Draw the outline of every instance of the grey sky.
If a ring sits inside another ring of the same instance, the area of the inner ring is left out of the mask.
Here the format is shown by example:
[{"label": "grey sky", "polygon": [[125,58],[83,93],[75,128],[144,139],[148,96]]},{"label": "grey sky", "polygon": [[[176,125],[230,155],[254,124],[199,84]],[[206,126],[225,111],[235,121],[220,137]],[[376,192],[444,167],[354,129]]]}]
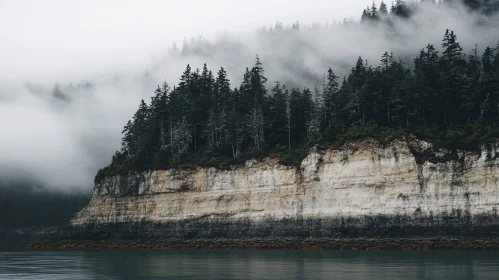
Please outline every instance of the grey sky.
[{"label": "grey sky", "polygon": [[209,37],[225,31],[236,34],[265,25],[273,24],[277,20],[289,24],[297,20],[306,25],[310,24],[314,21],[323,22],[352,17],[358,18],[363,7],[370,4],[371,0],[254,0],[250,1],[230,0],[194,0],[184,1],[136,0],[81,0],[0,0],[0,32],[1,36],[0,57],[4,68],[9,68],[10,80],[14,77],[21,79],[29,77],[50,77],[62,73],[66,76],[79,75],[81,68],[98,64],[102,71],[144,63],[152,53],[160,51],[173,42],[182,42],[183,38],[201,35]]}]

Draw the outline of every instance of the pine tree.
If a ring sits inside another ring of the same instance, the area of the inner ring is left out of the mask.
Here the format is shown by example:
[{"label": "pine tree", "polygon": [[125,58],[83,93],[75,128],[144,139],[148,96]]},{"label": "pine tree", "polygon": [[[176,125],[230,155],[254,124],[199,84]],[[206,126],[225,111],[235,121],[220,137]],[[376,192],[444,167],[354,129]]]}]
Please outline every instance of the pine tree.
[{"label": "pine tree", "polygon": [[384,16],[388,14],[388,10],[387,6],[384,2],[383,0],[380,5],[379,11],[379,15],[382,16]]},{"label": "pine tree", "polygon": [[364,62],[360,56],[349,77],[349,82],[353,90],[350,98],[348,107],[350,108],[352,121],[353,125],[357,123],[363,125],[365,122],[365,117],[366,117],[364,108],[365,104],[365,95],[363,89],[364,84],[366,75],[366,69],[364,65]]},{"label": "pine tree", "polygon": [[438,93],[439,77],[439,59],[438,52],[433,45],[428,44],[426,48],[421,51],[420,56],[415,59],[415,74],[417,95],[419,103],[420,112],[419,113],[419,118],[428,121],[432,121],[439,118],[434,115],[440,113],[441,104],[440,103],[441,97]]},{"label": "pine tree", "polygon": [[237,88],[231,92],[228,103],[229,104],[228,123],[228,141],[230,144],[233,158],[239,158],[242,151],[242,148],[245,136],[244,122],[242,117],[245,112],[246,104],[242,102],[244,101],[240,92]]},{"label": "pine tree", "polygon": [[301,90],[294,88],[296,89],[292,89],[289,95],[289,103],[291,115],[290,121],[291,131],[291,145],[294,146],[301,142],[307,140],[307,124],[309,123],[313,105],[312,94],[310,90],[306,88],[300,91]]},{"label": "pine tree", "polygon": [[133,118],[133,125],[128,129],[131,129],[131,134],[133,137],[130,142],[129,149],[132,155],[136,155],[137,156],[147,154],[148,152],[150,141],[150,136],[148,132],[148,118],[149,116],[148,107],[143,98],[140,103],[139,107]]},{"label": "pine tree", "polygon": [[188,64],[180,79],[181,83],[180,81],[178,89],[181,90],[185,88],[190,86],[191,82],[192,73],[191,72],[192,70],[189,64]]},{"label": "pine tree", "polygon": [[135,154],[135,145],[134,141],[135,137],[133,134],[133,126],[134,126],[131,120],[129,120],[125,126],[122,132],[123,137],[122,138],[122,146],[121,153],[126,154],[127,158],[131,158],[136,155]]},{"label": "pine tree", "polygon": [[335,75],[335,74],[331,68],[328,69],[324,98],[325,98],[324,103],[324,104],[327,108],[326,112],[329,111],[331,116],[327,118],[326,121],[333,120],[335,120],[336,116],[336,113],[338,109],[337,106],[337,100],[338,88],[339,84],[338,83],[338,79],[339,77]]},{"label": "pine tree", "polygon": [[468,57],[467,70],[466,68],[467,76],[472,79],[476,80],[480,78],[480,74],[482,73],[482,66],[479,55],[478,54],[478,47],[479,46],[475,45],[475,48],[471,51],[469,56]]},{"label": "pine tree", "polygon": [[283,145],[287,142],[286,125],[287,96],[285,94],[285,90],[278,81],[272,89],[272,95],[270,99],[271,105],[271,110],[270,121],[271,119],[269,141],[271,145]]},{"label": "pine tree", "polygon": [[463,87],[463,92],[461,100],[461,106],[460,106],[467,115],[467,122],[473,121],[477,119],[483,120],[484,110],[480,108],[480,102],[485,98],[482,96],[481,85],[482,80],[483,82],[482,72],[483,74],[482,66],[478,52],[476,45],[468,57],[468,61],[465,75],[463,75],[463,79],[465,79]]},{"label": "pine tree", "polygon": [[291,149],[291,127],[292,129],[291,122],[291,118],[292,114],[290,104],[290,97],[288,92],[285,88],[285,106],[286,104],[285,111],[285,118],[286,116],[285,128],[287,129],[288,135],[288,149]]},{"label": "pine tree", "polygon": [[361,17],[361,23],[365,23],[369,22],[370,18],[370,10],[368,6],[366,9],[365,8]]},{"label": "pine tree", "polygon": [[482,58],[483,71],[488,74],[492,72],[493,67],[494,53],[493,49],[488,46],[485,50],[483,55]]},{"label": "pine tree", "polygon": [[151,135],[151,142],[152,152],[166,150],[168,146],[167,144],[168,132],[168,108],[170,88],[168,84],[165,81],[162,86],[158,86],[154,97],[151,98],[151,103],[148,109],[150,118],[148,119]]},{"label": "pine tree", "polygon": [[442,97],[445,102],[443,102],[444,122],[453,121],[459,116],[456,113],[459,106],[457,101],[461,98],[463,88],[463,78],[460,67],[462,64],[462,49],[460,45],[457,41],[457,37],[454,32],[447,29],[443,40],[442,47],[444,48],[441,59],[444,73],[441,80]]},{"label": "pine tree", "polygon": [[375,21],[379,19],[379,17],[378,10],[374,1],[373,1],[370,11],[369,19],[370,17],[370,19]]},{"label": "pine tree", "polygon": [[494,59],[494,65],[493,63],[494,71],[494,72],[499,73],[499,42],[495,50],[496,52]]},{"label": "pine tree", "polygon": [[58,82],[56,84],[55,82],[52,92],[52,96],[58,99],[60,99],[64,101],[69,101],[69,99],[67,95],[62,91],[60,86]]},{"label": "pine tree", "polygon": [[443,40],[442,46],[444,49],[442,56],[443,63],[448,67],[452,67],[456,64],[457,60],[461,59],[462,57],[462,49],[460,45],[457,41],[457,37],[454,31],[449,31],[451,30],[447,29]]},{"label": "pine tree", "polygon": [[393,14],[396,16],[403,18],[408,18],[410,15],[410,11],[405,1],[401,0],[396,0],[396,2],[392,4],[391,10],[391,14]]},{"label": "pine tree", "polygon": [[382,70],[386,71],[390,66],[393,60],[393,52],[391,55],[386,52],[382,55],[381,64]]},{"label": "pine tree", "polygon": [[[253,100],[250,101],[252,106],[247,116],[247,122],[246,124],[250,137],[253,141],[254,148],[259,151],[263,146],[265,142],[264,137],[264,127],[265,121],[263,113],[263,106],[266,95],[266,84],[267,80],[264,74],[264,70],[257,54],[254,66],[249,74],[249,88],[243,88],[248,86],[246,79],[243,83],[241,91],[248,91]],[[247,92],[245,96],[249,96]]]},{"label": "pine tree", "polygon": [[[499,114],[499,43],[495,51],[495,56],[490,66],[489,65],[486,67],[490,67],[484,76],[482,86],[482,96],[484,100],[481,107],[482,107],[484,113],[483,120],[498,120]],[[485,56],[485,52],[482,60],[486,62],[483,63],[486,64],[490,57],[494,56],[494,50],[491,49],[487,55],[488,57]],[[485,68],[485,64],[483,67]]]},{"label": "pine tree", "polygon": [[216,80],[214,82],[212,78],[208,77],[208,83],[212,84],[212,91],[210,91],[211,99],[209,103],[204,105],[208,107],[207,109],[209,113],[209,118],[205,128],[205,138],[207,138],[208,144],[208,149],[211,150],[221,147],[221,145],[228,142],[228,133],[227,129],[229,121],[228,118],[228,100],[230,96],[230,82],[227,77],[227,73],[223,67],[218,71]]}]

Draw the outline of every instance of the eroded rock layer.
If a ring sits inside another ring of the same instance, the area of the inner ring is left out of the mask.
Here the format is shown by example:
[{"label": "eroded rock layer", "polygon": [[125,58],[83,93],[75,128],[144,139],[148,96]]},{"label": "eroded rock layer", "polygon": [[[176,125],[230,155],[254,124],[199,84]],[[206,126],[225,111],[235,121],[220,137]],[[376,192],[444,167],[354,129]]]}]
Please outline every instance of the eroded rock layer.
[{"label": "eroded rock layer", "polygon": [[235,167],[231,170],[221,170],[214,168],[199,168],[195,170],[159,170],[130,175],[106,178],[95,186],[92,200],[71,222],[75,234],[88,237],[169,238],[292,236],[312,237],[329,236],[395,236],[460,235],[492,236],[499,233],[499,188],[498,184],[499,174],[498,143],[487,144],[475,151],[450,151],[432,148],[429,143],[415,140],[397,140],[388,145],[382,145],[372,139],[345,145],[339,149],[318,150],[312,149],[299,168],[280,165],[277,160],[269,158],[262,161],[248,161],[245,166]]}]

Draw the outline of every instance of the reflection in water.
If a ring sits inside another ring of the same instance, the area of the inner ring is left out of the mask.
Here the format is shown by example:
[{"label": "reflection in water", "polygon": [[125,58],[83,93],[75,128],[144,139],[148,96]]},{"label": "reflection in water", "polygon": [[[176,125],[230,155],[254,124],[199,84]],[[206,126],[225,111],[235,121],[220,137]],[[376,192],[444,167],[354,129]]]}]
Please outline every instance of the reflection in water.
[{"label": "reflection in water", "polygon": [[259,251],[244,250],[238,251],[215,251],[176,250],[172,251],[30,251],[0,252],[0,279],[163,279],[167,278],[174,279],[499,279],[499,252],[464,252],[442,251],[419,252],[409,251],[289,251],[279,250],[269,251],[265,250]]}]

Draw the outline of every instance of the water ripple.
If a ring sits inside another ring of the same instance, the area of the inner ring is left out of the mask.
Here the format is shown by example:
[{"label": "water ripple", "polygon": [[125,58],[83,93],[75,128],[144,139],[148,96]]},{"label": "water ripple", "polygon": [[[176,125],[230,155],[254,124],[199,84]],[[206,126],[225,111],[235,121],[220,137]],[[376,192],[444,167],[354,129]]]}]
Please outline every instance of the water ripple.
[{"label": "water ripple", "polygon": [[472,252],[438,251],[432,252],[398,251],[307,251],[263,250],[259,251],[245,250],[238,251],[222,250],[207,251],[185,250],[157,251],[32,251],[0,252],[0,280],[15,279],[69,279],[73,280],[86,279],[384,279],[499,279],[499,252]]}]

